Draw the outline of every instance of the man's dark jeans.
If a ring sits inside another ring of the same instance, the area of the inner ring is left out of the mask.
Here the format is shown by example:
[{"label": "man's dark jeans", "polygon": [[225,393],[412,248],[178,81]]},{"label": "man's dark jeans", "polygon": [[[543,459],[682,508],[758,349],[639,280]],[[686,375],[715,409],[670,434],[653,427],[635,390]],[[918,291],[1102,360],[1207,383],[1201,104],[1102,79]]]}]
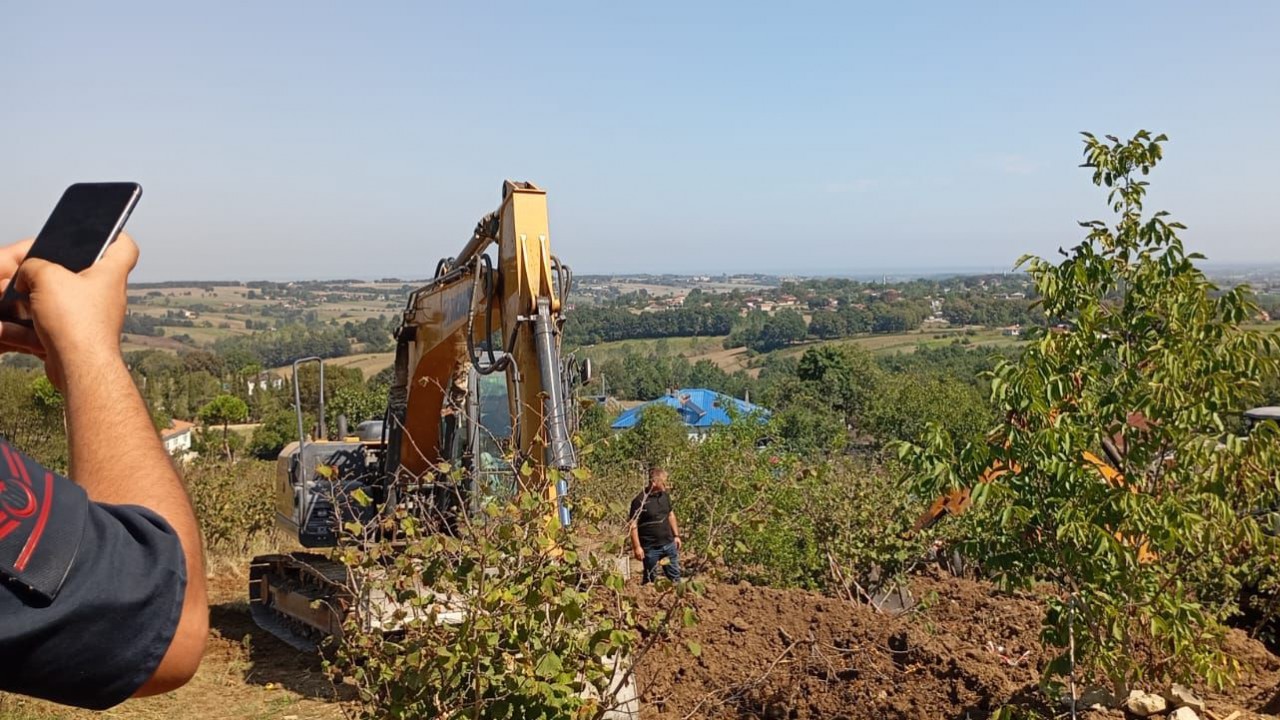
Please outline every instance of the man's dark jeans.
[{"label": "man's dark jeans", "polygon": [[662,566],[665,577],[674,583],[680,582],[680,571],[677,546],[674,541],[669,544],[643,549],[643,583],[650,583],[656,580],[658,568],[663,558],[668,558],[669,562]]}]

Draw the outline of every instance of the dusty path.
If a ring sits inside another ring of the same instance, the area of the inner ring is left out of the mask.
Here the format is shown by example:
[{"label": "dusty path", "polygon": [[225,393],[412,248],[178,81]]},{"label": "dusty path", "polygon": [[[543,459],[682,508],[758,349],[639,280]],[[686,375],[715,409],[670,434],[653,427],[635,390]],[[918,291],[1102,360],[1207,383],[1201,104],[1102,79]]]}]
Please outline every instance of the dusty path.
[{"label": "dusty path", "polygon": [[162,696],[131,701],[104,713],[71,710],[47,703],[29,701],[10,696],[0,696],[0,720],[80,720],[90,718],[116,718],[132,720],[336,720],[344,718],[330,682],[326,681],[316,657],[301,655],[252,624],[246,603],[245,577],[230,569],[210,581],[211,637],[206,656],[193,682],[175,692]]},{"label": "dusty path", "polygon": [[[1033,597],[996,593],[989,585],[941,575],[914,578],[913,589],[922,606],[904,617],[892,618],[848,602],[803,591],[709,584],[705,596],[696,600],[699,624],[662,639],[637,666],[645,720],[866,718],[916,720],[984,718],[1005,702],[1036,706],[1037,665],[1046,659],[1039,642],[1039,605]],[[243,571],[235,564],[221,564],[211,586],[213,629],[208,654],[194,682],[170,695],[134,701],[104,714],[76,711],[0,695],[0,720],[79,720],[101,717],[135,720],[340,720],[343,708],[315,658],[300,654],[255,627],[247,613]],[[1280,717],[1280,704],[1280,659],[1239,632],[1230,634],[1227,646],[1249,669],[1239,686],[1222,695],[1208,695],[1209,706],[1222,718],[1239,709],[1239,720]],[[654,597],[647,589],[637,589],[644,601]],[[1123,717],[1119,712],[1090,718]]]}]

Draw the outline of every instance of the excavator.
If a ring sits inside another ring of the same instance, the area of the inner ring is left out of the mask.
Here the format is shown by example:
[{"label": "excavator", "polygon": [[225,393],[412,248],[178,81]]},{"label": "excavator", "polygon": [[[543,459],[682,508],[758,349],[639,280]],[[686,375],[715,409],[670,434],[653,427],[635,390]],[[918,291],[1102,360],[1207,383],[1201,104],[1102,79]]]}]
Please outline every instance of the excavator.
[{"label": "excavator", "polygon": [[[485,499],[512,495],[519,489],[546,489],[548,507],[566,527],[570,521],[566,480],[577,463],[571,439],[575,414],[571,399],[576,383],[589,380],[590,365],[560,355],[565,302],[572,285],[571,271],[550,252],[546,193],[532,183],[506,181],[499,209],[481,218],[459,255],[438,262],[433,280],[410,294],[397,331],[393,380],[383,420],[361,422],[351,435],[343,417],[332,440],[325,427],[323,363],[319,358],[302,358],[294,364],[294,390],[299,438],[279,453],[275,485],[276,523],[308,550],[260,556],[252,561],[249,583],[250,610],[258,625],[300,650],[313,650],[324,638],[340,636],[353,605],[347,567],[315,549],[335,547],[349,521],[376,529],[378,518],[408,507],[442,520],[440,531],[449,532],[449,520],[474,512]],[[320,365],[319,423],[310,433],[304,425],[298,372],[310,362]],[[443,468],[463,468],[460,480]]]}]

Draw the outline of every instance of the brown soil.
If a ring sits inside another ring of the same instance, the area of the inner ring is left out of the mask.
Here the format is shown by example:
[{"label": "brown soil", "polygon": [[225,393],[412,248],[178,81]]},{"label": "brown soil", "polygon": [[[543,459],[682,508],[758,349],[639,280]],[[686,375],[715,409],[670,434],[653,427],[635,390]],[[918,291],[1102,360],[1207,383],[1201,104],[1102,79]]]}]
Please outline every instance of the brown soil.
[{"label": "brown soil", "polygon": [[211,632],[203,663],[192,682],[172,693],[129,701],[105,713],[85,711],[0,693],[0,720],[88,720],[99,716],[123,720],[286,720],[343,720],[343,698],[325,676],[316,657],[299,653],[257,627],[251,620],[245,598],[247,581],[240,567],[247,567],[247,562],[226,565],[236,571],[216,575],[210,582]]},{"label": "brown soil", "polygon": [[[777,719],[849,718],[860,720],[945,718],[980,720],[1005,703],[1040,708],[1036,685],[1040,663],[1047,658],[1038,641],[1041,606],[1032,596],[999,594],[986,584],[934,574],[913,579],[913,592],[922,604],[911,613],[897,618],[877,613],[867,607],[803,591],[709,584],[704,595],[694,601],[700,622],[661,639],[637,664],[643,720],[754,718]],[[193,720],[339,720],[349,687],[337,692],[324,676],[315,657],[297,653],[253,625],[245,606],[243,562],[220,567],[210,586],[213,626],[207,656],[194,682],[172,694],[129,702],[103,715],[124,720],[153,720],[177,717]],[[1247,668],[1238,686],[1223,694],[1203,694],[1219,719],[1241,710],[1238,720],[1280,717],[1280,659],[1238,631],[1228,636],[1226,649]],[[21,720],[87,720],[100,715],[0,694],[0,717]],[[1119,711],[1088,716],[1090,720],[1124,717]],[[651,601],[657,596],[645,588],[640,597]],[[696,658],[689,648],[691,641],[701,646]]]},{"label": "brown soil", "polygon": [[735,348],[718,350],[688,358],[691,363],[695,363],[701,360],[709,360],[721,369],[730,372],[746,369],[747,350],[744,346]]},{"label": "brown soil", "polygon": [[[659,641],[638,663],[637,675],[646,717],[664,720],[688,718],[752,718],[779,719],[836,718],[984,718],[1006,703],[1046,711],[1037,689],[1040,665],[1049,658],[1039,643],[1040,604],[1031,596],[999,594],[986,584],[939,575],[915,578],[911,585],[922,606],[904,616],[890,617],[863,606],[807,592],[778,590],[742,585],[708,585],[705,595],[693,601],[700,622]],[[1209,707],[1224,717],[1234,710],[1242,710],[1241,718],[1268,717],[1280,704],[1273,700],[1280,682],[1280,660],[1241,633],[1233,633],[1227,646],[1249,669],[1240,685],[1225,695],[1208,695]],[[699,645],[696,658],[689,644]]]}]

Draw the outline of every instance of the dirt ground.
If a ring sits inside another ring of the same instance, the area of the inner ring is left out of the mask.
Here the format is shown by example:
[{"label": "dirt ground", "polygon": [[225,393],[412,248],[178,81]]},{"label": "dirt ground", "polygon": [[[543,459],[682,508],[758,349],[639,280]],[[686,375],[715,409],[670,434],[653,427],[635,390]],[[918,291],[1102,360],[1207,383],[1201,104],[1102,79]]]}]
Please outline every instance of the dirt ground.
[{"label": "dirt ground", "polygon": [[[1039,642],[1040,607],[1032,597],[997,594],[987,585],[942,575],[915,578],[911,586],[921,605],[913,612],[895,619],[863,606],[810,593],[731,585],[708,586],[706,594],[695,601],[699,623],[658,644],[639,664],[638,677],[648,717],[657,720],[692,718],[834,719],[899,718],[904,720],[985,718],[1005,703],[1056,713],[1060,708],[1043,708],[1037,692],[1038,666],[1047,658]],[[1274,717],[1280,706],[1275,697],[1280,683],[1280,660],[1242,633],[1233,632],[1227,646],[1249,669],[1240,685],[1224,695],[1207,695],[1208,706],[1222,718],[1239,709],[1242,718]]]},{"label": "dirt ground", "polygon": [[317,658],[300,654],[252,624],[245,599],[247,578],[229,563],[210,581],[211,635],[204,662],[193,681],[172,694],[130,701],[104,713],[72,710],[51,704],[0,694],[0,720],[80,720],[100,717],[133,720],[333,720],[343,719],[341,703],[329,681],[324,677]]},{"label": "dirt ground", "polygon": [[[890,617],[863,606],[811,593],[734,585],[709,584],[704,595],[694,601],[700,622],[661,638],[637,664],[645,720],[724,719],[980,719],[1007,702],[1036,707],[1037,666],[1046,658],[1038,640],[1040,607],[1032,597],[1000,594],[984,584],[936,574],[914,578],[912,588],[921,605],[903,617]],[[254,626],[247,612],[243,574],[236,565],[220,565],[211,583],[212,635],[207,656],[194,682],[170,695],[133,701],[107,713],[91,713],[0,695],[0,720],[78,720],[94,717],[146,720],[177,718],[184,720],[339,720],[344,703],[322,673],[317,659],[299,654]],[[1280,706],[1280,659],[1237,631],[1228,638],[1228,650],[1248,668],[1239,686],[1222,695],[1208,694],[1209,708],[1222,718],[1239,709],[1239,720],[1280,717]],[[654,597],[647,589],[638,589],[644,601]]]}]

